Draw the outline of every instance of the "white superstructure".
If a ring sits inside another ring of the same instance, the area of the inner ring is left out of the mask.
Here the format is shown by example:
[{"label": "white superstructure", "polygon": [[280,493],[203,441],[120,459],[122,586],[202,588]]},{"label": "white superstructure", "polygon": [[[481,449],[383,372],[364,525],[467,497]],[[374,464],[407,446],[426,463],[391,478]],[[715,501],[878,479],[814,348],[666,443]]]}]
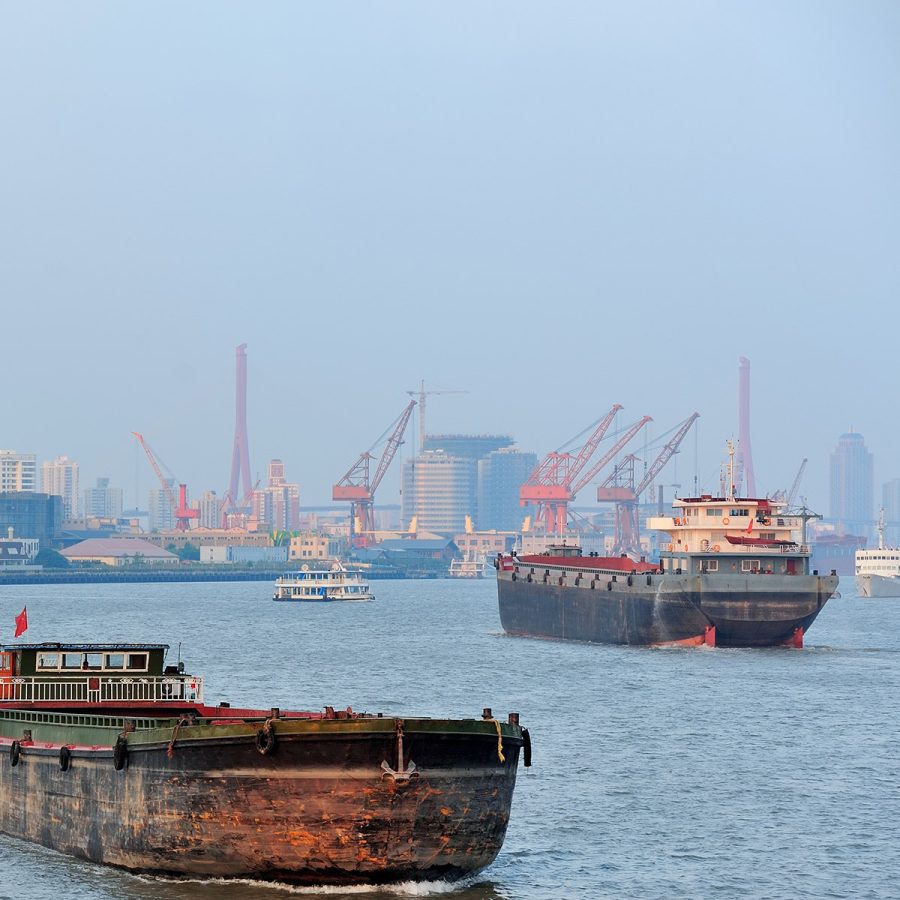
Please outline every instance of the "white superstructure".
[{"label": "white superstructure", "polygon": [[287,601],[323,602],[332,601],[368,601],[374,598],[360,572],[348,570],[339,562],[335,562],[329,570],[312,569],[306,564],[299,571],[287,573],[278,578],[275,583],[274,600]]},{"label": "white superstructure", "polygon": [[884,512],[882,509],[877,529],[879,537],[878,548],[856,550],[855,567],[858,596],[865,598],[892,597],[900,597],[900,548],[885,547],[883,538],[884,532]]}]

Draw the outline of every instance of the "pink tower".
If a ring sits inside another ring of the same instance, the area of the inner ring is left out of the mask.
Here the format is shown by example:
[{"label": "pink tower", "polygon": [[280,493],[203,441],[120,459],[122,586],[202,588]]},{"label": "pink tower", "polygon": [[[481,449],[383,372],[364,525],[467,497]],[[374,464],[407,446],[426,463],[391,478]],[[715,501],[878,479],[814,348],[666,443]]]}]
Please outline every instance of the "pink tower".
[{"label": "pink tower", "polygon": [[[246,344],[241,344],[236,349],[236,407],[235,432],[229,494],[232,504],[236,507],[244,507],[249,500],[253,487],[251,482],[246,413],[247,393]],[[241,482],[243,486],[243,493],[238,493]]]},{"label": "pink tower", "polygon": [[736,480],[739,486],[744,482],[746,486],[744,496],[752,498],[756,496],[755,478],[753,469],[750,433],[750,400],[749,359],[740,356],[739,383],[739,423],[737,457],[736,461],[738,473]]}]

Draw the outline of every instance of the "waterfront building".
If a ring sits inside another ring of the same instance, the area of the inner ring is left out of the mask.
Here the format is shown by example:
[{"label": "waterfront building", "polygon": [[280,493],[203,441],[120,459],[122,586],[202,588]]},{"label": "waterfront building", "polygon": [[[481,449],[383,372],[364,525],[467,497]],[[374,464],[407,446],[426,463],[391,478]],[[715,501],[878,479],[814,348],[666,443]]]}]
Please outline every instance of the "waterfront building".
[{"label": "waterfront building", "polygon": [[32,453],[18,453],[12,450],[0,449],[0,492],[37,492],[37,470],[36,455]]},{"label": "waterfront building", "polygon": [[156,489],[150,491],[148,508],[149,514],[149,526],[151,531],[164,531],[175,528],[175,518],[173,505],[169,500],[170,491],[174,497],[175,486],[174,479],[166,479],[170,490]]},{"label": "waterfront building", "polygon": [[840,436],[837,447],[830,457],[830,499],[829,516],[839,534],[869,536],[874,520],[874,470],[872,453],[866,448],[862,434],[851,431]]},{"label": "waterfront building", "polygon": [[305,562],[317,560],[330,560],[338,557],[347,550],[347,542],[333,535],[308,531],[291,537],[288,549],[288,557],[290,561]]},{"label": "waterfront building", "polygon": [[41,547],[51,547],[58,539],[62,529],[62,499],[57,496],[32,492],[0,492],[0,534],[6,534],[11,526],[15,535],[21,538],[39,539]]},{"label": "waterfront building", "polygon": [[55,460],[43,462],[41,466],[41,489],[43,493],[61,497],[63,501],[63,517],[67,520],[74,520],[79,518],[79,468],[77,463],[65,456],[59,456]]},{"label": "waterfront building", "polygon": [[268,482],[266,488],[253,492],[253,513],[259,522],[276,531],[291,531],[298,529],[300,517],[300,485],[287,482],[284,473],[284,463],[279,459],[274,459],[269,462],[268,473]]},{"label": "waterfront building", "polygon": [[20,569],[32,564],[39,550],[40,540],[33,538],[15,537],[14,529],[11,525],[7,530],[6,537],[0,537],[0,571],[10,571],[14,569]]},{"label": "waterfront building", "polygon": [[521,507],[519,499],[519,490],[538,463],[537,454],[530,452],[524,452],[512,447],[505,447],[492,451],[477,462],[477,508],[476,523],[479,530],[520,531],[524,518],[532,513],[531,506]]},{"label": "waterfront building", "polygon": [[136,538],[91,538],[77,543],[60,551],[62,556],[74,563],[101,563],[108,566],[117,567],[148,564],[155,565],[163,564],[170,565],[179,563],[178,556],[145,540]]},{"label": "waterfront building", "polygon": [[476,506],[476,460],[453,456],[441,450],[427,450],[413,458],[404,462],[403,469],[402,518],[405,523],[415,517],[418,529],[441,534],[451,535],[464,531],[467,516],[474,517]]},{"label": "waterfront building", "polygon": [[215,529],[220,527],[222,517],[221,513],[222,503],[215,490],[207,490],[202,493],[197,503],[199,514],[198,525],[202,528]]},{"label": "waterfront building", "polygon": [[112,519],[117,519],[122,516],[123,508],[123,493],[121,488],[113,488],[109,486],[110,478],[97,478],[95,487],[85,489],[83,493],[83,514],[85,518]]}]

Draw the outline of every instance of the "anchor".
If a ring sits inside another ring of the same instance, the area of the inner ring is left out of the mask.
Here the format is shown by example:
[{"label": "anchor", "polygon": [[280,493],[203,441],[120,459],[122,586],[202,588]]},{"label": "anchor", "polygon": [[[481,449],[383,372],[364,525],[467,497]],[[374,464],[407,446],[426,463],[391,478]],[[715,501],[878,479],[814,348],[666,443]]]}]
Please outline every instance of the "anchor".
[{"label": "anchor", "polygon": [[414,779],[418,779],[420,775],[414,762],[410,760],[408,766],[404,766],[403,736],[404,732],[404,725],[403,720],[397,718],[396,723],[397,753],[397,770],[393,769],[386,760],[380,764],[383,771],[382,780],[391,779],[396,785],[405,785]]}]

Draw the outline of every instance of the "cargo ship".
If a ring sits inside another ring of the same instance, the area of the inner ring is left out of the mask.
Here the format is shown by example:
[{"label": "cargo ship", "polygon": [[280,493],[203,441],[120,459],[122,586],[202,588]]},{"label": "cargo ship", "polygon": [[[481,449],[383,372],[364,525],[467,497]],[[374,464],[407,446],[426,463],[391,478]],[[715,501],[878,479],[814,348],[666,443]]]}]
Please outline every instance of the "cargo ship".
[{"label": "cargo ship", "polygon": [[804,635],[838,587],[838,575],[810,571],[810,550],[803,540],[805,518],[786,514],[785,504],[769,499],[738,498],[731,493],[725,496],[706,495],[673,501],[674,516],[650,517],[646,526],[665,535],[658,563],[618,556],[585,555],[575,546],[553,546],[539,555],[498,555],[496,562],[500,618],[505,632],[512,634],[606,643],[648,645],[700,645],[738,647],[803,646]]},{"label": "cargo ship", "polygon": [[502,723],[486,708],[478,719],[405,718],[326,708],[320,712],[247,709],[205,703],[203,678],[185,673],[183,663],[167,666],[165,644],[41,644],[0,646],[0,832],[79,858],[139,872],[178,876],[257,879],[295,884],[363,884],[461,878],[492,863],[505,838],[520,754],[530,766],[530,738],[514,712]]}]

